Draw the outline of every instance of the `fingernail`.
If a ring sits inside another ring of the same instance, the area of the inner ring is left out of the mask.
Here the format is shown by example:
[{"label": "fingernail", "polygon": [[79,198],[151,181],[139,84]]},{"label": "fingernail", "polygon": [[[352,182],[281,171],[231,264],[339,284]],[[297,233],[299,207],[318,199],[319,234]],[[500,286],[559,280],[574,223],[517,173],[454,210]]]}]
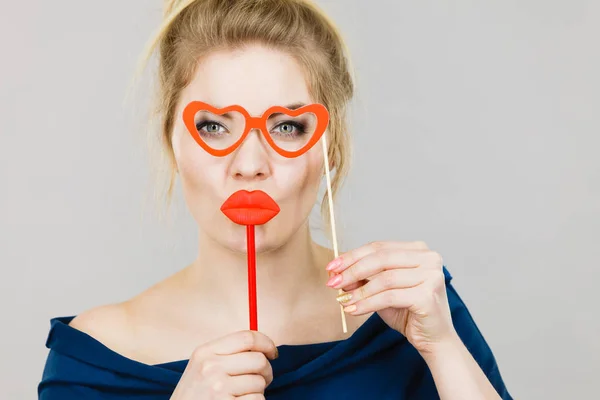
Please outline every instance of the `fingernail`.
[{"label": "fingernail", "polygon": [[275,347],[275,354],[274,359],[277,359],[279,357],[279,353],[277,347]]},{"label": "fingernail", "polygon": [[354,303],[353,305],[346,306],[343,310],[350,313],[356,311],[357,307]]},{"label": "fingernail", "polygon": [[352,298],[352,293],[344,293],[344,294],[337,296],[336,299],[337,301],[342,303],[345,302],[350,301]]},{"label": "fingernail", "polygon": [[336,258],[327,264],[326,269],[328,271],[330,271],[342,265],[342,261],[340,257],[338,257]]},{"label": "fingernail", "polygon": [[328,286],[333,287],[337,285],[342,282],[342,278],[343,279],[341,274],[338,274],[333,276],[328,280],[327,285]]}]

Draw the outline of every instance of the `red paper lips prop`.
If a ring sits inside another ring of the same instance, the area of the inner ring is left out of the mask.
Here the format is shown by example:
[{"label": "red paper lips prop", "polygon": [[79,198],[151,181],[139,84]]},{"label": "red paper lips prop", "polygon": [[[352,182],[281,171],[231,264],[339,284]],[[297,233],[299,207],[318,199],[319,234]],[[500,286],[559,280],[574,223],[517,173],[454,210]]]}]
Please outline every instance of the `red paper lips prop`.
[{"label": "red paper lips prop", "polygon": [[246,190],[239,190],[231,195],[223,204],[220,209],[229,219],[235,223],[242,225],[261,225],[266,223],[279,213],[280,209],[276,202],[267,194],[263,191],[257,190],[250,192]]}]

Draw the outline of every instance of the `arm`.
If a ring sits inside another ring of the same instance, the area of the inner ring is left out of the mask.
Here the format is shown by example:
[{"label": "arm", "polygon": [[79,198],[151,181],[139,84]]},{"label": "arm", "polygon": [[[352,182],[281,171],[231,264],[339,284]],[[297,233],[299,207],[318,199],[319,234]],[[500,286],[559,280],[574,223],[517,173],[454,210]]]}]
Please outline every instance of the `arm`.
[{"label": "arm", "polygon": [[[106,389],[110,392],[111,385],[118,385],[118,368],[113,369],[115,362],[122,362],[123,358],[114,352],[120,350],[119,345],[128,335],[125,312],[115,306],[102,306],[84,312],[74,318],[66,326],[65,322],[53,321],[45,346],[50,349],[43,370],[41,380],[38,385],[38,399],[43,400],[82,399],[104,399],[108,397]],[[116,351],[112,351],[108,349],[106,344]]]},{"label": "arm", "polygon": [[431,353],[424,355],[424,358],[431,372],[439,395],[442,400],[467,399],[501,399],[496,390],[492,385],[485,374],[461,340],[458,336],[451,342],[443,343]]},{"label": "arm", "polygon": [[327,285],[336,289],[343,289],[346,293],[337,299],[345,306],[343,310],[355,316],[374,311],[393,329],[404,335],[412,346],[419,352],[427,364],[440,395],[444,400],[461,399],[511,399],[503,383],[493,355],[466,307],[450,283],[451,275],[444,267],[441,255],[428,249],[425,243],[418,242],[373,242],[345,253],[329,263],[325,269],[334,273]]},{"label": "arm", "polygon": [[44,368],[42,378],[38,385],[37,391],[39,400],[53,400],[76,399],[101,399],[101,393],[97,390],[83,385],[83,381],[79,383],[70,377],[74,373],[72,368],[76,368],[74,361],[51,350],[50,349]]},{"label": "arm", "polygon": [[512,400],[501,377],[496,360],[491,350],[473,319],[469,311],[451,283],[447,280],[446,289],[456,334],[453,338],[432,348],[431,352],[421,354],[430,370],[441,400],[466,399],[499,399]]}]

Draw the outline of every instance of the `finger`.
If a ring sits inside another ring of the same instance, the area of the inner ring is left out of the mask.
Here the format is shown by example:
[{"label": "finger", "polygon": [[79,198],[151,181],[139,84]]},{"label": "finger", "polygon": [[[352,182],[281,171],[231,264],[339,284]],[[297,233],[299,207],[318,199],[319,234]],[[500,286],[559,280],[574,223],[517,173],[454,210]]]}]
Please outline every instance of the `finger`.
[{"label": "finger", "polygon": [[365,284],[369,282],[368,280],[361,280],[361,281],[350,284],[348,286],[344,287],[344,291],[349,292],[361,287],[365,285]]},{"label": "finger", "polygon": [[398,289],[415,287],[425,282],[428,276],[428,271],[422,269],[416,268],[414,269],[396,269],[388,270],[378,273],[365,284],[355,289],[351,290],[346,289],[344,294],[337,297],[338,301],[345,306],[351,305],[361,300],[390,289]]},{"label": "finger", "polygon": [[384,291],[363,299],[351,305],[344,307],[344,311],[345,311],[353,315],[359,315],[382,310],[388,308],[408,309],[412,311],[415,307],[418,296],[419,285],[411,288],[401,289],[393,289]]},{"label": "finger", "polygon": [[[350,285],[344,288],[344,289],[348,291],[353,290],[364,284],[368,282],[369,281],[365,279]],[[329,279],[330,279],[337,274],[332,271],[329,271],[328,276],[329,274]]]},{"label": "finger", "polygon": [[425,242],[421,241],[408,242],[390,241],[374,241],[345,253],[343,253],[329,263],[326,269],[337,273],[343,270],[369,254],[385,249],[394,249],[419,251],[428,250],[428,247]]},{"label": "finger", "polygon": [[266,382],[263,376],[254,374],[246,374],[248,375],[231,376],[227,381],[228,388],[230,393],[235,396],[239,396],[253,394],[263,394],[265,390],[266,386]]},{"label": "finger", "polygon": [[227,355],[234,354],[246,351],[255,351],[263,353],[270,359],[276,359],[278,351],[275,343],[267,336],[260,332],[251,330],[245,330],[232,333],[209,343],[207,346],[214,354],[221,355]]},{"label": "finger", "polygon": [[255,374],[262,375],[269,385],[273,379],[272,367],[269,361],[263,353],[251,351],[252,352],[245,352],[224,356],[219,356],[217,362],[224,372],[231,376],[234,376],[248,374]]},{"label": "finger", "polygon": [[364,279],[369,279],[376,274],[386,270],[402,268],[416,268],[426,261],[423,256],[424,251],[405,251],[394,249],[387,249],[375,252],[368,255],[358,261],[339,274],[340,278],[331,281],[331,287],[336,288],[343,288],[351,284]]}]

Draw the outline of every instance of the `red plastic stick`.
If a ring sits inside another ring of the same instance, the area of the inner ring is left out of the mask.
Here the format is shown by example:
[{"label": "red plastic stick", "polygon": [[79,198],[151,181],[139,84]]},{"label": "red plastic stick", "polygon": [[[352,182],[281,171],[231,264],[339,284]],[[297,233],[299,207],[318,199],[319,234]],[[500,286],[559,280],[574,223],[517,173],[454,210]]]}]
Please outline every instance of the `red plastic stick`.
[{"label": "red plastic stick", "polygon": [[241,189],[232,194],[221,206],[221,211],[233,222],[237,224],[246,226],[247,246],[248,282],[249,311],[250,323],[250,330],[258,331],[257,314],[257,293],[256,270],[255,225],[261,225],[266,223],[279,213],[280,209],[276,202],[266,193],[260,190],[249,191]]},{"label": "red plastic stick", "polygon": [[256,268],[255,245],[255,240],[254,225],[246,225],[247,241],[247,249],[248,271],[248,284],[249,306],[250,330],[258,331],[257,322],[257,302],[256,279]]}]

